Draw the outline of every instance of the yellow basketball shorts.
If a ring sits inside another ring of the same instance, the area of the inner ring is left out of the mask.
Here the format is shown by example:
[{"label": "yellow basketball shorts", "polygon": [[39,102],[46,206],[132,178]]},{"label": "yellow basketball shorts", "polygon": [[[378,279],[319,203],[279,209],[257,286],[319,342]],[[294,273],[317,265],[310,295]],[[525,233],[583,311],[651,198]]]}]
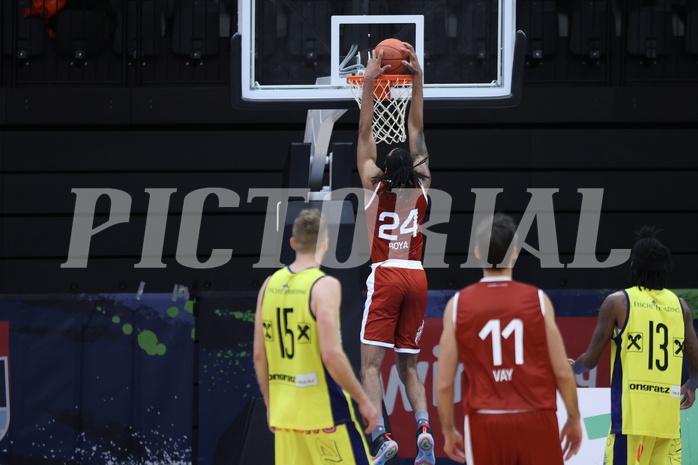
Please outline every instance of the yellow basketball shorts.
[{"label": "yellow basketball shorts", "polygon": [[297,430],[277,429],[275,433],[275,465],[300,465],[373,465],[364,435],[355,423],[348,424],[338,425],[329,429],[305,431]]},{"label": "yellow basketball shorts", "polygon": [[604,465],[653,465],[657,464],[668,465],[681,465],[682,461],[681,438],[675,438],[671,439],[648,436],[613,434],[609,434],[605,448]]}]

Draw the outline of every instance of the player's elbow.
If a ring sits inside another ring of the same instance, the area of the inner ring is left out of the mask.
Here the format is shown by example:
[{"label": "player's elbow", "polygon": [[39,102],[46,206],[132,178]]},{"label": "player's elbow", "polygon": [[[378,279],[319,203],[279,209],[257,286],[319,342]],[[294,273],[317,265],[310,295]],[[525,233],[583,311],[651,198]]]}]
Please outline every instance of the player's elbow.
[{"label": "player's elbow", "polygon": [[255,348],[253,351],[253,362],[255,366],[259,366],[259,364],[266,362],[266,353],[262,350]]},{"label": "player's elbow", "polygon": [[437,397],[442,394],[450,394],[453,390],[453,382],[438,376],[435,382],[435,388]]},{"label": "player's elbow", "polygon": [[329,348],[321,350],[321,356],[323,364],[327,367],[333,367],[342,358],[343,354],[342,350],[338,348]]},{"label": "player's elbow", "polygon": [[574,373],[570,368],[564,367],[566,368],[556,371],[555,375],[556,381],[558,386],[563,386],[572,384],[576,386],[576,381]]}]

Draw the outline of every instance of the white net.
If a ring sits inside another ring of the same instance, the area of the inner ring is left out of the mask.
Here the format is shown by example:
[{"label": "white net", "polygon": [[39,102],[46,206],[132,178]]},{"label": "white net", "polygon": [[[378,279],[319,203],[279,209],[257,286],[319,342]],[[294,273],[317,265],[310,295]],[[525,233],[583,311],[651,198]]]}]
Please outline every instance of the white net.
[{"label": "white net", "polygon": [[[406,135],[405,118],[407,106],[412,94],[412,75],[394,75],[390,76],[384,75],[375,80],[373,101],[374,109],[374,115],[372,127],[373,136],[376,143],[383,142],[391,144],[406,141]],[[362,104],[363,82],[363,76],[351,76],[346,79],[350,86],[354,97],[360,109]]]}]

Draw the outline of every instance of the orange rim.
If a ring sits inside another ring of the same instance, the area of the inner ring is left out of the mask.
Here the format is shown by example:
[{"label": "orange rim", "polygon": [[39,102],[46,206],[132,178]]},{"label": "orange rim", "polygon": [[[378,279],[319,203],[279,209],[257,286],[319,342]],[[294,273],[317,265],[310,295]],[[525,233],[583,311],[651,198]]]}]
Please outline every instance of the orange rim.
[{"label": "orange rim", "polygon": [[[385,100],[390,98],[390,87],[400,84],[401,85],[412,84],[413,76],[408,74],[390,75],[384,74],[378,76],[374,81],[374,98],[381,100]],[[356,75],[354,76],[348,76],[346,79],[349,84],[356,85],[363,85],[364,80],[364,76],[360,75]]]}]

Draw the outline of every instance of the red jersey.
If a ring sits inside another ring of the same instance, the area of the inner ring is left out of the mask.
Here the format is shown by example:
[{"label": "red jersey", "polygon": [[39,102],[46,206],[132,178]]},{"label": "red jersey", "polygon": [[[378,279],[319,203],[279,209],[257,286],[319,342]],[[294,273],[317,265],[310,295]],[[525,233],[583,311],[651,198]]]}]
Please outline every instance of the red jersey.
[{"label": "red jersey", "polygon": [[463,407],[466,415],[482,410],[556,410],[556,383],[549,356],[542,304],[543,292],[534,286],[498,277],[485,279],[461,290],[454,298],[454,323],[459,357],[464,367],[463,378]]},{"label": "red jersey", "polygon": [[399,198],[396,194],[386,192],[387,188],[384,182],[380,182],[366,206],[366,218],[371,248],[371,263],[379,263],[391,259],[412,260],[421,261],[423,246],[422,226],[428,203],[426,193],[421,185],[419,189],[406,189],[412,192],[403,198]]}]

